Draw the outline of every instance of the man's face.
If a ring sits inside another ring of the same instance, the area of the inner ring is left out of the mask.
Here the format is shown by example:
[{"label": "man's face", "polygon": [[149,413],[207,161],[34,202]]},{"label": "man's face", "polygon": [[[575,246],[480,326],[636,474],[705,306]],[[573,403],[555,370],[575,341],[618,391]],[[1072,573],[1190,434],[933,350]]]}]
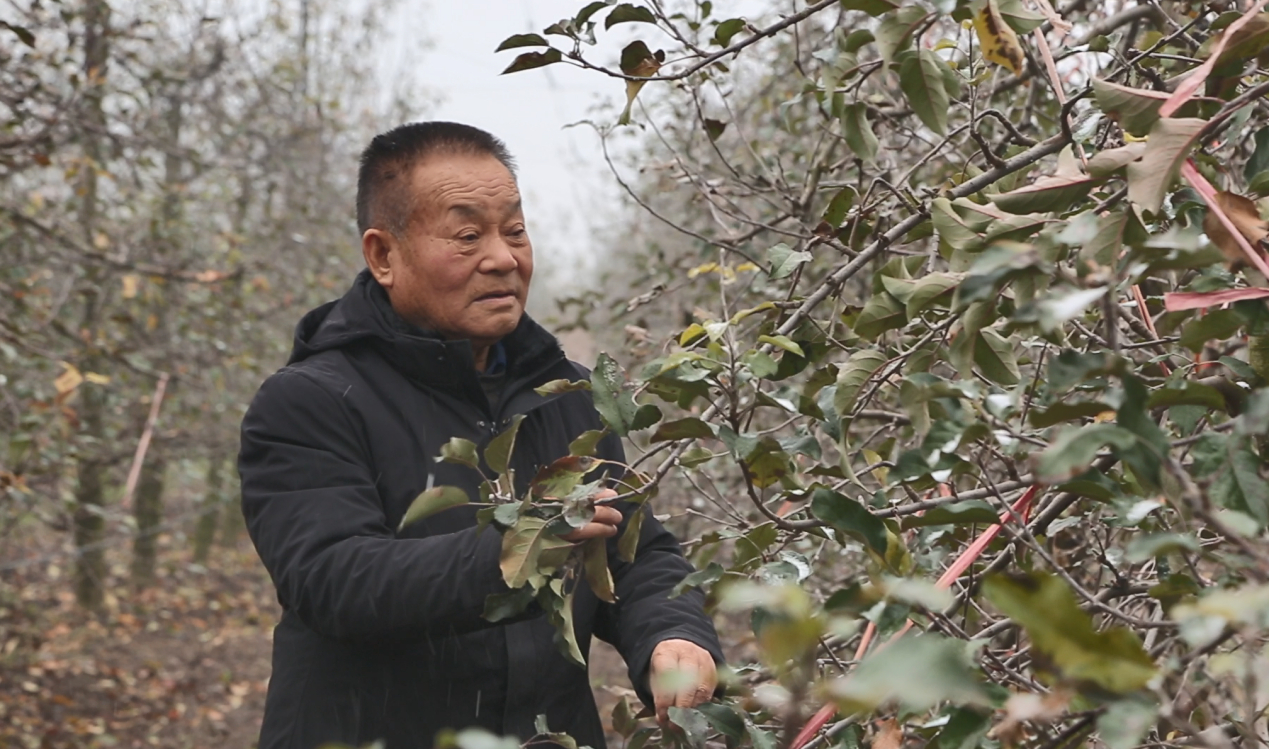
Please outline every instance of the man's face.
[{"label": "man's face", "polygon": [[532,249],[526,229],[517,185],[509,170],[494,157],[483,155],[434,155],[417,165],[412,176],[415,204],[413,219],[390,253],[391,277],[384,283],[394,309],[407,321],[451,339],[470,339],[474,347],[488,347],[513,331],[523,314],[533,267]]}]

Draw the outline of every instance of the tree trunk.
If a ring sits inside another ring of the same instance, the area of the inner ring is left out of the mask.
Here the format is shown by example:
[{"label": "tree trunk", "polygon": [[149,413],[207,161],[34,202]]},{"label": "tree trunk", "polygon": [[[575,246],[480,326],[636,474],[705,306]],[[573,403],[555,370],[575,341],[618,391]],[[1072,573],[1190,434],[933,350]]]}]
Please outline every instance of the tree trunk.
[{"label": "tree trunk", "polygon": [[239,537],[246,528],[245,521],[241,507],[241,500],[240,487],[235,476],[231,478],[229,489],[225,492],[226,498],[225,509],[222,514],[221,534],[219,544],[223,547],[231,547],[236,545]]},{"label": "tree trunk", "polygon": [[223,470],[225,461],[218,455],[214,455],[209,460],[206,478],[206,491],[194,533],[193,562],[204,565],[209,557],[210,550],[215,539],[216,531],[220,520],[225,497],[223,490]]},{"label": "tree trunk", "polygon": [[[96,443],[81,446],[75,495],[76,505],[73,524],[74,543],[79,552],[75,569],[74,585],[77,602],[83,607],[96,610],[102,604],[106,567],[103,550],[100,545],[104,532],[103,501],[103,478],[107,467],[99,456],[100,444]],[[103,433],[104,391],[96,386],[81,389],[82,404],[80,415],[86,436],[98,437]]]},{"label": "tree trunk", "polygon": [[155,578],[157,551],[157,538],[163,515],[163,493],[167,463],[163,448],[153,445],[150,453],[141,470],[134,503],[134,516],[136,521],[137,535],[134,540],[131,573],[134,586],[142,588],[152,585]]},{"label": "tree trunk", "polygon": [[[102,453],[106,440],[105,427],[106,393],[98,386],[81,388],[80,418],[84,428],[80,437],[73,536],[77,548],[81,549],[75,572],[75,593],[80,606],[97,609],[102,603],[106,569],[103,550],[100,546],[104,530],[103,505],[103,482],[106,466]],[[85,32],[83,131],[83,147],[86,164],[81,170],[79,220],[84,240],[91,247],[97,223],[97,171],[102,161],[101,136],[105,132],[104,83],[108,63],[110,9],[105,0],[87,0],[84,10]],[[91,350],[99,340],[94,329],[99,323],[100,297],[100,272],[93,266],[86,275],[82,326]],[[101,356],[90,355],[84,363],[93,371],[103,371]]]}]

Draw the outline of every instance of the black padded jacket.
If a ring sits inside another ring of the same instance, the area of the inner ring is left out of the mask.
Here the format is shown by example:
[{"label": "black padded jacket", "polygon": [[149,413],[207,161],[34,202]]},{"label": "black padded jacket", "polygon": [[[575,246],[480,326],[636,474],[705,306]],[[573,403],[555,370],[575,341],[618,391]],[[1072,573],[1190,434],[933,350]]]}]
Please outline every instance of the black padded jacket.
[{"label": "black padded jacket", "polygon": [[[559,655],[546,617],[530,613],[511,623],[490,624],[481,618],[486,595],[506,591],[498,566],[500,535],[492,528],[477,532],[474,508],[457,506],[396,532],[410,501],[429,485],[458,485],[477,498],[478,474],[471,468],[434,460],[450,437],[464,437],[482,446],[518,415],[525,414],[512,463],[518,477],[532,477],[538,467],[566,454],[568,444],[582,432],[602,426],[587,391],[539,396],[533,389],[550,380],[584,378],[586,370],[566,359],[555,338],[526,316],[506,340],[507,374],[500,402],[490,404],[480,385],[469,342],[440,340],[406,324],[393,312],[382,287],[364,270],[343,298],[317,308],[302,318],[290,362],[262,385],[243,420],[239,461],[243,507],[250,535],[277,588],[283,613],[274,635],[273,666],[259,748],[310,749],[330,741],[356,746],[382,738],[388,749],[425,749],[440,729],[476,726],[525,740],[533,736],[535,716],[545,715],[551,731],[568,731],[584,745],[603,747],[603,732],[585,671]],[[604,604],[582,585],[574,604],[575,629],[583,654],[595,634],[621,652],[640,697],[648,703],[647,666],[654,646],[665,639],[686,638],[722,658],[714,628],[696,592],[669,599],[667,592],[692,570],[674,537],[648,514],[644,519],[636,561],[626,565],[609,549],[618,603]],[[600,457],[622,460],[621,443],[610,435],[600,442]]]}]

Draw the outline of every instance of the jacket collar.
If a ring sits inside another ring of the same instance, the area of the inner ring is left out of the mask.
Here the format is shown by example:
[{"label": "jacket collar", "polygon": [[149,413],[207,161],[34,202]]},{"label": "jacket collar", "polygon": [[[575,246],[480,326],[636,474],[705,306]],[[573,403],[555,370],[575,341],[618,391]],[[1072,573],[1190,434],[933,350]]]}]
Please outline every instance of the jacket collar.
[{"label": "jacket collar", "polygon": [[[307,314],[297,327],[295,345],[289,363],[300,361],[321,351],[356,346],[370,346],[407,378],[421,385],[446,392],[478,405],[485,402],[470,342],[466,340],[444,340],[434,333],[414,326],[402,319],[392,308],[386,292],[367,270],[363,270],[342,299],[321,306]],[[503,349],[508,395],[516,389],[538,384],[537,380],[566,360],[556,338],[525,314],[513,332],[500,341]]]}]

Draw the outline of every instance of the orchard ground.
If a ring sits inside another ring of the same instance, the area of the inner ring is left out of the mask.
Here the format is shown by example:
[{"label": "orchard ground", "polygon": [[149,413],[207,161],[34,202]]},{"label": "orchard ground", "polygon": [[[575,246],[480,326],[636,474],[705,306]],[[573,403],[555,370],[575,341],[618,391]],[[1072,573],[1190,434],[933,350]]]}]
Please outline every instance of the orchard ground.
[{"label": "orchard ground", "polygon": [[[70,557],[0,573],[0,749],[71,749],[107,747],[183,749],[251,749],[256,743],[269,676],[272,629],[280,613],[271,583],[244,532],[213,551],[208,567],[191,563],[188,538],[182,533],[160,535],[160,563],[155,587],[136,593],[127,587],[128,543],[108,549],[110,576],[106,605],[98,615],[77,609],[70,581]],[[592,651],[591,680],[607,728],[613,704],[624,694],[634,698],[621,659],[609,646],[597,642]],[[63,547],[65,535],[49,532],[20,534],[3,554],[5,561],[54,555]]]}]

